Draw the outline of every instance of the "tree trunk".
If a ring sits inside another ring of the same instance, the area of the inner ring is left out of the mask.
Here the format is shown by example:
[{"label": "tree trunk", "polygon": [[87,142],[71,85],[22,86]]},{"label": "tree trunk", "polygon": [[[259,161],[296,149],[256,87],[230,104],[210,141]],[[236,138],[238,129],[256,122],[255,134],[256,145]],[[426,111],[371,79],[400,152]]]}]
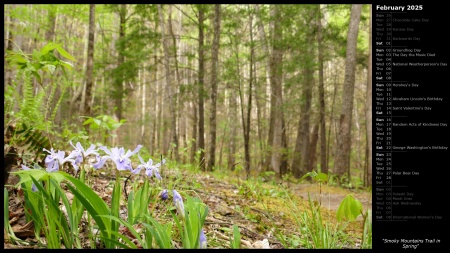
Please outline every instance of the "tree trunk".
[{"label": "tree trunk", "polygon": [[[244,141],[245,159],[245,163],[246,177],[248,180],[250,173],[250,136],[251,111],[252,107],[252,96],[253,78],[254,80],[253,73],[254,54],[253,37],[253,31],[251,28],[250,33],[250,52],[249,75],[249,81],[248,96],[248,100],[246,120],[247,121],[244,128]],[[252,28],[253,24],[252,15],[250,15],[249,20],[249,27]]]},{"label": "tree trunk", "polygon": [[369,48],[368,71],[367,82],[366,105],[366,137],[367,143],[366,141],[367,146],[366,157],[367,162],[366,169],[365,186],[372,186],[372,5],[370,5],[370,9],[369,32]]},{"label": "tree trunk", "polygon": [[217,97],[218,83],[217,79],[218,65],[218,57],[220,42],[220,29],[221,15],[220,4],[215,4],[214,27],[214,35],[212,49],[211,84],[212,87],[211,92],[211,104],[210,127],[210,147],[208,165],[207,170],[212,171],[215,164],[216,137],[216,117]]},{"label": "tree trunk", "polygon": [[[301,116],[299,119],[296,145],[292,165],[293,174],[296,178],[300,178],[309,171],[309,161],[308,163],[310,148],[310,115],[312,95],[312,90],[314,79],[314,65],[313,61],[314,57],[314,53],[312,47],[314,36],[314,30],[311,28],[306,31],[307,35],[305,48],[305,52],[303,58],[304,65],[303,70],[304,81],[303,86],[301,104]],[[309,21],[313,20],[312,13],[309,13]]]},{"label": "tree trunk", "polygon": [[311,138],[309,145],[309,153],[307,170],[310,171],[315,170],[316,166],[316,155],[317,145],[319,134],[318,135],[319,129],[319,122],[317,122],[314,126],[312,131]]},{"label": "tree trunk", "polygon": [[47,43],[52,42],[54,42],[55,38],[55,34],[56,22],[57,13],[58,5],[49,5],[49,10],[47,15],[48,19],[48,30],[46,31],[45,38]]},{"label": "tree trunk", "polygon": [[351,141],[351,129],[353,105],[356,62],[356,51],[358,31],[362,6],[361,4],[352,4],[350,22],[347,39],[347,44],[345,68],[345,72],[341,112],[339,122],[339,132],[337,138],[337,144],[335,165],[334,172],[341,178],[349,170]]},{"label": "tree trunk", "polygon": [[236,97],[230,84],[227,84],[227,88],[229,89],[230,93],[229,98],[228,96],[229,102],[229,113],[228,117],[230,118],[230,123],[231,121],[230,128],[231,128],[229,145],[228,160],[228,167],[231,171],[235,169],[236,162],[235,164],[236,159],[235,159],[237,135],[236,125],[238,112],[237,108]]},{"label": "tree trunk", "polygon": [[87,55],[86,78],[86,90],[84,112],[85,116],[91,116],[91,101],[93,84],[94,52],[94,45],[95,23],[95,4],[90,4],[89,21],[89,27],[88,44]]},{"label": "tree trunk", "polygon": [[322,42],[322,30],[321,17],[320,4],[318,5],[317,24],[317,32],[318,52],[319,74],[319,115],[320,113],[319,120],[320,130],[319,134],[320,138],[320,172],[328,174],[328,166],[326,156],[326,133],[325,110],[325,100],[324,81],[323,62],[324,62]]},{"label": "tree trunk", "polygon": [[270,60],[271,98],[271,122],[273,125],[273,130],[272,151],[271,164],[273,171],[281,175],[283,168],[282,169],[283,135],[283,115],[282,106],[283,102],[282,97],[282,85],[281,81],[282,77],[282,62],[283,52],[279,41],[282,37],[281,16],[279,4],[272,6],[271,15],[274,19],[272,34],[273,34],[272,43],[272,52]]},{"label": "tree trunk", "polygon": [[[272,95],[271,93],[270,105],[269,126],[267,144],[265,149],[265,154],[263,154],[264,159],[263,161],[263,170],[266,171],[270,170],[271,159],[272,153],[273,136],[274,120],[274,109],[275,107],[273,103]],[[263,42],[262,45],[265,53],[270,57],[271,53],[268,43],[268,40],[265,33],[264,25],[260,17],[258,21],[259,34]],[[272,87],[270,75],[271,71],[270,69],[271,63],[270,65],[271,58],[269,58],[267,66],[265,70],[266,74],[267,85]],[[258,13],[260,13],[260,6],[256,3],[255,8]]]},{"label": "tree trunk", "polygon": [[119,46],[117,67],[119,72],[115,79],[115,104],[117,108],[115,113],[119,121],[122,119],[122,110],[123,105],[122,101],[123,93],[123,75],[122,71],[120,67],[125,61],[124,51],[126,47],[124,39],[125,39],[126,13],[126,4],[121,4],[119,11],[120,20],[119,25],[119,41],[123,41]]},{"label": "tree trunk", "polygon": [[204,71],[205,73],[204,66],[204,19],[205,21],[204,12],[204,8],[202,5],[198,5],[198,18],[199,40],[199,46],[198,50],[199,58],[198,62],[199,66],[198,75],[198,98],[199,122],[198,126],[199,130],[198,143],[198,147],[200,150],[200,157],[199,161],[201,170],[205,171],[205,154],[204,149],[205,151],[204,130],[204,98],[205,94],[204,87]]},{"label": "tree trunk", "polygon": [[170,116],[170,123],[172,131],[172,141],[175,146],[173,149],[176,161],[179,162],[178,143],[178,138],[176,122],[176,99],[174,95],[170,71],[169,58],[169,50],[167,45],[168,43],[165,39],[165,29],[164,22],[161,5],[159,3],[158,8],[159,20],[162,38],[161,42],[163,46],[164,54],[164,62],[166,78],[166,92],[168,96],[169,100],[168,102],[169,106]]},{"label": "tree trunk", "polygon": [[178,62],[177,42],[176,37],[173,31],[172,18],[171,19],[172,13],[172,5],[169,5],[168,25],[168,29],[172,40],[173,55],[175,67],[176,81],[175,86],[172,90],[173,101],[174,105],[175,119],[174,124],[172,129],[174,130],[173,137],[175,141],[176,139],[175,155],[177,162],[180,162],[179,147],[181,144],[179,140],[180,132],[180,127],[178,123],[179,119],[179,113],[180,107],[179,96],[176,94],[179,94],[181,83],[180,85],[181,80],[179,71]]}]

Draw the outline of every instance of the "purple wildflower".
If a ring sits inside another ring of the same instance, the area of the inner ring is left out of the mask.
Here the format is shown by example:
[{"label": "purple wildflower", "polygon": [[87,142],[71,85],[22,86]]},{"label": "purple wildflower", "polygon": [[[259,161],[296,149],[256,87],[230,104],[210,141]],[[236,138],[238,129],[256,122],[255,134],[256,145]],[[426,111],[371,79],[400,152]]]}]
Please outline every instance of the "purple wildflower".
[{"label": "purple wildflower", "polygon": [[119,170],[128,170],[133,172],[136,170],[133,170],[131,165],[131,161],[129,157],[133,155],[139,151],[142,147],[142,145],[138,145],[134,151],[127,150],[126,154],[123,147],[119,148],[115,147],[110,150],[108,149],[104,146],[99,147],[100,149],[104,151],[107,155],[102,157],[98,156],[97,157],[97,162],[92,166],[96,169],[102,168],[107,158],[111,160],[116,164],[116,168]]},{"label": "purple wildflower", "polygon": [[178,214],[180,214],[184,220],[185,217],[184,206],[183,200],[180,194],[175,190],[173,190],[173,198],[174,204],[177,210]]},{"label": "purple wildflower", "polygon": [[168,190],[165,189],[161,191],[159,195],[159,196],[161,199],[162,200],[167,200],[168,198]]},{"label": "purple wildflower", "polygon": [[136,174],[143,168],[145,168],[146,169],[145,174],[149,177],[151,177],[153,175],[153,171],[154,173],[156,178],[160,180],[162,179],[161,175],[159,173],[159,167],[166,162],[164,158],[161,163],[158,163],[154,165],[152,159],[150,158],[146,164],[142,158],[141,158],[139,154],[138,153],[139,160],[140,158],[141,163],[136,169],[136,170],[131,171],[135,174]]},{"label": "purple wildflower", "polygon": [[50,151],[44,148],[43,150],[49,153],[51,155],[48,155],[45,159],[45,163],[47,168],[47,172],[55,172],[59,170],[59,167],[63,165],[64,163],[69,162],[73,165],[75,164],[75,161],[72,154],[65,158],[65,152],[60,150],[57,152],[54,151],[52,147]]},{"label": "purple wildflower", "polygon": [[201,230],[200,233],[200,243],[199,248],[202,249],[206,249],[207,247],[207,240],[203,230]]},{"label": "purple wildflower", "polygon": [[95,150],[95,145],[93,144],[86,150],[81,146],[80,142],[77,142],[75,147],[70,140],[70,145],[76,149],[71,152],[70,156],[74,157],[74,162],[72,163],[76,171],[78,170],[78,167],[83,161],[86,157],[92,154],[94,154],[98,156],[97,150]]}]

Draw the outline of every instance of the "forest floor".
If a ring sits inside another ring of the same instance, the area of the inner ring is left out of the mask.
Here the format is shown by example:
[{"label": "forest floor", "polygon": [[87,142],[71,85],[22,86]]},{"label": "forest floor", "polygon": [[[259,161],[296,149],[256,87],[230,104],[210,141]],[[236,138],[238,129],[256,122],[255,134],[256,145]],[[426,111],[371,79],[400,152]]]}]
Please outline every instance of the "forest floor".
[{"label": "forest floor", "polygon": [[[371,209],[371,191],[348,189],[325,185],[320,186],[309,182],[296,183],[292,182],[284,182],[280,184],[277,180],[258,177],[246,180],[236,172],[196,172],[181,169],[165,171],[165,182],[171,182],[165,185],[170,191],[174,186],[180,193],[198,197],[210,208],[203,228],[208,241],[208,248],[230,248],[230,240],[232,236],[232,225],[236,224],[239,228],[241,235],[241,248],[260,248],[263,244],[263,239],[267,239],[270,248],[302,248],[299,238],[307,238],[299,228],[299,218],[301,213],[310,211],[308,196],[310,196],[313,205],[319,205],[324,222],[337,225],[336,211],[344,197],[351,194],[362,203],[364,210]],[[4,248],[39,248],[35,238],[32,224],[26,222],[23,206],[23,193],[11,187],[7,187],[9,194],[9,221],[16,236],[30,243],[31,246],[20,246],[11,243],[5,233],[4,242]],[[340,244],[342,248],[359,248],[361,240],[363,225],[361,215],[355,221],[342,223],[346,239]],[[94,191],[108,203],[112,190],[110,177],[103,172],[91,178]],[[173,205],[172,201],[167,201],[164,205],[149,206],[154,212],[154,218],[164,219],[163,212]],[[83,247],[89,248],[89,239],[87,233],[80,232]],[[13,185],[18,182],[18,177],[11,175],[6,185]],[[130,182],[142,182],[142,174],[139,178],[134,178],[128,182],[127,191],[131,191]],[[121,217],[126,219],[126,203],[121,203]],[[284,245],[279,239],[281,235],[285,240]]]}]

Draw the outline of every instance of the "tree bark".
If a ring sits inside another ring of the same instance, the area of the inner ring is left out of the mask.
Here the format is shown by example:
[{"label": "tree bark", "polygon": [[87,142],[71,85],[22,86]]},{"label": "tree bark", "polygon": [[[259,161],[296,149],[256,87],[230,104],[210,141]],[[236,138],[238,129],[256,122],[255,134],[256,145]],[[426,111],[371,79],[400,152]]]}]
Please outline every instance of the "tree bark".
[{"label": "tree bark", "polygon": [[311,135],[311,139],[309,145],[309,153],[307,170],[310,171],[315,170],[316,166],[316,155],[317,145],[319,134],[318,135],[319,129],[319,122],[317,122],[314,126]]},{"label": "tree bark", "polygon": [[215,164],[216,136],[216,116],[217,98],[218,82],[217,78],[218,66],[218,57],[220,42],[220,32],[221,12],[221,8],[220,4],[215,4],[214,26],[214,35],[212,49],[211,84],[211,103],[210,126],[210,147],[208,164],[207,169],[210,171],[212,171]]},{"label": "tree bark", "polygon": [[95,24],[95,4],[90,4],[89,21],[89,27],[88,44],[87,55],[86,78],[86,87],[85,104],[84,109],[85,109],[84,113],[87,117],[91,115],[91,101],[93,85],[94,51]]},{"label": "tree bark", "polygon": [[246,122],[244,129],[245,133],[244,134],[244,143],[245,159],[245,163],[246,177],[248,180],[250,173],[250,168],[251,163],[250,158],[250,126],[251,120],[252,98],[252,91],[254,78],[253,75],[254,53],[253,36],[253,30],[251,29],[253,26],[253,20],[251,14],[249,18],[250,36],[250,52],[249,75],[248,99]]},{"label": "tree bark", "polygon": [[176,104],[176,99],[173,93],[172,81],[170,72],[169,55],[168,42],[166,42],[164,19],[163,18],[161,4],[158,4],[158,10],[160,27],[161,31],[162,39],[161,43],[163,44],[164,55],[164,59],[166,86],[166,92],[168,96],[169,100],[170,121],[172,136],[172,141],[175,146],[173,149],[176,161],[179,161],[178,144],[178,138],[176,122],[176,110],[175,112]]},{"label": "tree bark", "polygon": [[237,106],[236,97],[233,91],[232,87],[228,82],[227,87],[230,92],[230,94],[228,98],[229,100],[229,116],[231,124],[230,125],[231,130],[230,133],[229,147],[228,158],[228,168],[233,171],[235,168],[236,162],[235,164],[236,159],[235,158],[237,137],[236,123],[238,119],[237,118],[238,113]]},{"label": "tree bark", "polygon": [[326,133],[325,110],[325,99],[324,82],[323,61],[324,63],[322,40],[322,34],[321,13],[320,4],[318,5],[317,24],[317,34],[318,52],[319,74],[319,87],[318,85],[319,93],[319,120],[320,130],[319,134],[320,138],[320,172],[328,174],[328,166],[326,156]]},{"label": "tree bark", "polygon": [[345,72],[341,112],[339,122],[339,130],[337,138],[337,144],[335,166],[334,171],[341,179],[347,171],[348,172],[350,160],[351,136],[351,129],[353,105],[356,62],[356,51],[358,31],[362,6],[361,4],[352,4],[351,11],[350,23],[347,38],[347,45],[345,67]]},{"label": "tree bark", "polygon": [[[269,129],[267,135],[268,136],[267,143],[265,150],[263,165],[263,171],[269,171],[270,169],[272,153],[272,149],[274,128],[274,111],[275,105],[272,103],[276,102],[272,99],[272,94],[270,94],[270,102]],[[268,64],[265,70],[266,74],[267,85],[272,88],[272,79],[270,78],[271,68],[271,49],[270,49],[267,37],[265,33],[264,25],[260,17],[257,23],[259,30],[259,34],[263,41],[262,45],[265,53],[269,56]],[[255,6],[256,11],[260,14],[260,7],[257,3]]]},{"label": "tree bark", "polygon": [[180,127],[178,123],[179,117],[178,113],[180,108],[179,103],[179,97],[178,95],[180,87],[180,82],[181,82],[178,64],[178,60],[177,43],[176,37],[173,31],[172,18],[172,5],[169,5],[168,26],[169,33],[172,39],[173,56],[174,60],[176,79],[175,87],[172,88],[172,92],[174,107],[174,118],[172,130],[174,131],[173,136],[175,145],[176,145],[175,149],[175,153],[176,161],[180,162],[179,148],[180,144],[179,138],[180,134]]},{"label": "tree bark", "polygon": [[271,157],[271,167],[276,173],[281,175],[283,170],[282,166],[283,138],[283,115],[282,106],[283,102],[282,97],[282,85],[281,81],[282,75],[282,62],[283,52],[279,41],[282,37],[281,16],[279,4],[272,6],[271,15],[274,19],[272,30],[273,37],[272,40],[272,52],[270,60],[271,98],[271,124],[273,124],[272,156]]},{"label": "tree bark", "polygon": [[205,94],[204,87],[204,71],[205,73],[204,66],[204,19],[205,21],[204,12],[204,8],[202,5],[198,5],[198,19],[199,39],[199,43],[198,52],[199,56],[198,61],[199,68],[198,73],[198,98],[199,122],[198,126],[199,130],[198,143],[198,147],[200,151],[199,163],[201,170],[205,171],[206,168],[205,163],[205,151],[204,128],[204,98]]},{"label": "tree bark", "polygon": [[[295,151],[291,168],[292,168],[293,174],[296,178],[300,178],[310,170],[309,167],[310,137],[310,115],[312,95],[312,90],[314,79],[313,75],[314,73],[314,65],[313,61],[314,57],[314,53],[312,47],[314,36],[314,32],[312,28],[309,28],[306,32],[306,39],[305,52],[303,58],[303,73],[304,79],[301,103],[301,116],[299,119]],[[312,9],[308,16],[309,21],[313,20],[313,11]]]},{"label": "tree bark", "polygon": [[45,38],[47,41],[47,43],[52,42],[54,42],[55,38],[55,34],[56,22],[57,13],[58,5],[51,5],[49,6],[48,17],[48,28],[46,31]]},{"label": "tree bark", "polygon": [[119,11],[120,20],[119,25],[119,41],[123,41],[122,42],[119,47],[118,54],[118,63],[117,61],[118,75],[120,76],[116,76],[115,85],[115,102],[117,109],[115,113],[119,121],[122,119],[122,110],[123,104],[122,100],[123,94],[123,75],[122,71],[119,67],[125,62],[125,57],[123,52],[126,48],[124,38],[125,40],[126,17],[126,4],[121,4]]}]

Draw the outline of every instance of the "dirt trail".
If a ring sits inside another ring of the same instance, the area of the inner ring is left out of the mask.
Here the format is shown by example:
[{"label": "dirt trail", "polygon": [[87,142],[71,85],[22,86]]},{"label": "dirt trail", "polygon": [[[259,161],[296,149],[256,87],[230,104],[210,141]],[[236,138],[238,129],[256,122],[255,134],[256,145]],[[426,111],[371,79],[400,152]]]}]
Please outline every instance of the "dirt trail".
[{"label": "dirt trail", "polygon": [[371,210],[372,208],[372,202],[371,193],[366,191],[338,188],[340,187],[326,186],[322,186],[321,190],[317,185],[307,184],[298,184],[296,185],[291,185],[291,190],[295,193],[302,197],[304,200],[308,200],[308,192],[312,200],[317,201],[322,203],[322,206],[331,210],[337,210],[342,200],[349,194],[351,194],[362,203],[364,210],[368,209]]}]

